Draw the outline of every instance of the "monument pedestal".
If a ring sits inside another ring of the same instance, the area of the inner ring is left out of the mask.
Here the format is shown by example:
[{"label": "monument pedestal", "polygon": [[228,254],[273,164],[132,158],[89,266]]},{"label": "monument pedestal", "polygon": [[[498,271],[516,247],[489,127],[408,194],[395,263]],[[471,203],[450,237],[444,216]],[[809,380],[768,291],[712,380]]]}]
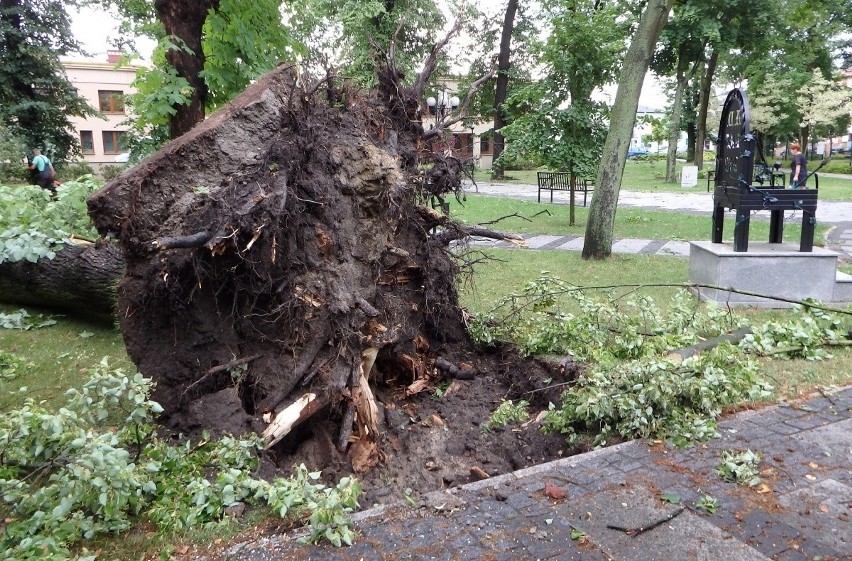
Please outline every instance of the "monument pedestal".
[{"label": "monument pedestal", "polygon": [[[809,252],[802,252],[798,245],[783,243],[752,242],[747,252],[735,252],[733,243],[691,242],[689,262],[689,282],[727,287],[796,300],[814,299],[826,303],[846,300],[838,291],[837,253],[818,247]],[[788,303],[717,289],[700,288],[696,290],[702,300],[718,302],[735,306],[748,306],[774,308],[792,306]]]}]

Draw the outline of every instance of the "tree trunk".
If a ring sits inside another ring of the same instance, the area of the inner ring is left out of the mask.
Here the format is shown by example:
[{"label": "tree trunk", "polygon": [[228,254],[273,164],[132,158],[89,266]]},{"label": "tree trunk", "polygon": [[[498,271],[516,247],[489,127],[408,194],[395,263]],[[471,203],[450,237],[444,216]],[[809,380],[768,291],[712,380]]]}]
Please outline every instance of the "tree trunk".
[{"label": "tree trunk", "polygon": [[118,248],[112,245],[82,247],[74,245],[67,245],[58,251],[53,259],[41,259],[35,263],[25,261],[0,263],[0,301],[16,305],[32,305],[58,309],[74,314],[111,323],[115,322],[116,286],[124,270],[124,261]]},{"label": "tree trunk", "polygon": [[700,92],[699,107],[695,145],[695,164],[699,170],[703,168],[704,147],[706,136],[708,110],[712,92],[712,87],[713,79],[718,60],[718,51],[714,48],[707,63],[702,80]]},{"label": "tree trunk", "polygon": [[178,75],[186,79],[193,89],[188,105],[174,105],[177,113],[171,117],[169,128],[170,138],[174,139],[187,132],[205,118],[205,106],[208,95],[208,88],[201,74],[204,68],[205,58],[202,47],[202,30],[209,11],[218,9],[219,0],[156,0],[155,5],[158,19],[163,23],[166,33],[177,38],[179,42],[178,48],[167,51],[166,59],[176,70]]},{"label": "tree trunk", "polygon": [[690,122],[687,126],[687,145],[686,162],[694,162],[696,153],[695,148],[696,130],[696,126],[694,122]]},{"label": "tree trunk", "polygon": [[680,136],[683,96],[686,86],[686,74],[685,69],[687,64],[685,59],[686,45],[681,45],[679,49],[677,66],[676,85],[669,126],[667,160],[665,182],[670,183],[676,183],[676,162],[678,142]]},{"label": "tree trunk", "polygon": [[518,5],[518,0],[509,0],[506,11],[501,36],[500,49],[498,59],[498,69],[494,105],[494,131],[492,159],[492,178],[504,178],[504,167],[496,163],[504,149],[504,138],[500,130],[506,125],[503,105],[507,96],[510,66],[511,40],[514,27],[514,20]]},{"label": "tree trunk", "polygon": [[657,40],[666,22],[671,5],[671,0],[649,0],[641,18],[638,28],[626,55],[610,120],[611,125],[607,136],[590,206],[582,257],[601,259],[611,255],[614,222],[621,181],[635,121],[643,80],[654,52]]}]

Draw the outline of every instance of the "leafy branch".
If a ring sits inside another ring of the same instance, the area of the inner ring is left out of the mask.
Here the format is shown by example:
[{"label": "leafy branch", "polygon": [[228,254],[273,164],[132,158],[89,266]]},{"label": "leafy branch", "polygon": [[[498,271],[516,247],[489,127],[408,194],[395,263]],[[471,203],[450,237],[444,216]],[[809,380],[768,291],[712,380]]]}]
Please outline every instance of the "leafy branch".
[{"label": "leafy branch", "polygon": [[4,526],[0,542],[0,559],[67,558],[80,542],[105,533],[123,533],[139,519],[148,519],[162,530],[177,531],[200,525],[217,525],[223,518],[225,508],[241,503],[264,505],[282,517],[311,524],[310,542],[326,539],[335,545],[350,544],[354,538],[348,514],[357,508],[361,487],[354,479],[344,479],[332,488],[317,483],[320,474],[298,465],[290,477],[267,481],[253,478],[262,444],[257,437],[240,439],[229,436],[173,446],[155,436],[154,418],[162,408],[148,398],[152,383],[138,374],[129,377],[120,370],[111,370],[105,360],[82,388],[70,390],[66,406],[53,413],[27,398],[21,408],[0,414],[0,517]]}]

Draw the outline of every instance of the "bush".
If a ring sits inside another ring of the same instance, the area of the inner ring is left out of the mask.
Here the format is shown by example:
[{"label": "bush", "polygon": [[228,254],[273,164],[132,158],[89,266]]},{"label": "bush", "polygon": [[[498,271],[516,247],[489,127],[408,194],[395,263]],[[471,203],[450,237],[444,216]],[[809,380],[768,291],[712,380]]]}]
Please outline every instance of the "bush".
[{"label": "bush", "polygon": [[[263,444],[258,437],[241,439],[230,437],[172,446],[154,434],[154,415],[162,411],[159,405],[149,399],[151,382],[138,374],[130,376],[109,368],[105,360],[81,389],[69,391],[67,405],[53,412],[23,395],[21,408],[0,414],[0,517],[5,527],[0,539],[0,560],[68,559],[72,549],[101,534],[126,532],[137,519],[148,520],[167,533],[201,525],[216,526],[226,507],[240,503],[263,505],[276,514],[293,521],[308,520],[312,530],[306,541],[316,542],[325,538],[335,545],[351,544],[354,536],[348,514],[357,506],[360,485],[348,477],[332,488],[314,483],[320,476],[299,465],[290,478],[268,482],[251,476],[258,466],[257,452]],[[94,560],[85,549],[77,551],[82,559]]]},{"label": "bush", "polygon": [[541,157],[527,153],[521,154],[517,154],[510,151],[505,151],[500,157],[498,162],[503,164],[505,170],[531,170],[539,168],[543,165]]},{"label": "bush", "polygon": [[845,158],[835,157],[821,168],[818,173],[852,174],[852,161],[847,155]]},{"label": "bush", "polygon": [[57,176],[62,181],[72,181],[82,177],[82,176],[95,174],[91,165],[85,161],[80,161],[78,162],[67,162],[59,164],[56,167]]},{"label": "bush", "polygon": [[29,182],[29,171],[25,163],[22,161],[27,153],[27,149],[24,141],[19,137],[15,135],[13,131],[1,124],[0,125],[0,180],[4,181],[25,182]]},{"label": "bush", "polygon": [[128,165],[124,164],[116,165],[118,164],[108,164],[101,167],[100,174],[106,182],[113,180],[123,172],[128,169]]},{"label": "bush", "polygon": [[97,239],[98,235],[87,213],[86,198],[102,185],[91,176],[82,176],[79,181],[67,181],[57,189],[57,196],[53,199],[47,191],[37,186],[23,185],[13,187],[0,185],[0,263],[27,260],[35,263],[41,257],[53,258],[55,250],[61,246],[64,240],[72,235],[93,240]]}]

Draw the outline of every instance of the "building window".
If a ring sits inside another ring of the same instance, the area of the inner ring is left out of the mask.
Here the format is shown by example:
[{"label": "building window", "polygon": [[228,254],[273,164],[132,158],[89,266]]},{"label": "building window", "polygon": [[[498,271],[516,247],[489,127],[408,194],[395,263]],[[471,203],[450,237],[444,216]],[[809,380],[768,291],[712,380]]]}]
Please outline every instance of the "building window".
[{"label": "building window", "polygon": [[103,136],[104,154],[118,154],[126,151],[125,144],[125,131],[105,131],[102,134]]},{"label": "building window", "polygon": [[481,138],[480,143],[480,155],[491,155],[492,151],[491,138]]},{"label": "building window", "polygon": [[122,91],[99,90],[98,92],[100,112],[105,113],[119,113],[123,114],[125,112],[124,105],[124,95]]},{"label": "building window", "polygon": [[94,146],[93,131],[80,131],[80,141],[83,154],[94,154],[95,152]]}]

